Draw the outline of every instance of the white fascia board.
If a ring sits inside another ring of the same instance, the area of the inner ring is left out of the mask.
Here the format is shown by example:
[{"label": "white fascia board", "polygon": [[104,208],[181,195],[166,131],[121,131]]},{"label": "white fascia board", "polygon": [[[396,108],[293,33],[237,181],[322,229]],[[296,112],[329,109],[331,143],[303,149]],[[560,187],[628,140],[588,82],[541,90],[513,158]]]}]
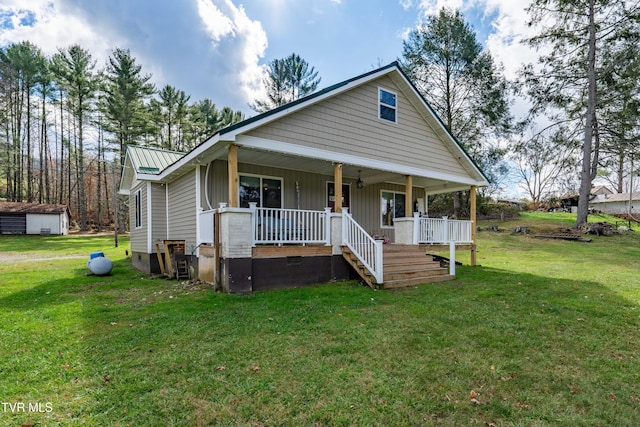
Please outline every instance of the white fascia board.
[{"label": "white fascia board", "polygon": [[485,185],[485,181],[477,181],[473,179],[425,169],[417,168],[390,162],[372,159],[321,149],[261,138],[242,135],[236,138],[236,144],[241,147],[294,155],[300,157],[317,159],[331,162],[347,164],[385,171],[389,172],[447,181],[458,184],[481,186]]},{"label": "white fascia board", "polygon": [[168,176],[185,166],[192,166],[199,163],[198,161],[198,157],[203,155],[214,146],[219,145],[221,149],[226,146],[225,142],[228,142],[226,138],[223,141],[218,133],[201,144],[188,153],[178,161],[164,170],[159,175],[152,175],[156,181],[164,182]]},{"label": "white fascia board", "polygon": [[152,212],[153,208],[152,199],[152,186],[151,182],[147,181],[146,190],[147,188],[147,228],[147,253],[150,254],[152,253],[152,248],[153,216]]},{"label": "white fascia board", "polygon": [[425,194],[426,196],[432,195],[462,191],[470,190],[470,185],[459,185],[455,184],[446,184],[441,187],[428,187],[424,188]]}]

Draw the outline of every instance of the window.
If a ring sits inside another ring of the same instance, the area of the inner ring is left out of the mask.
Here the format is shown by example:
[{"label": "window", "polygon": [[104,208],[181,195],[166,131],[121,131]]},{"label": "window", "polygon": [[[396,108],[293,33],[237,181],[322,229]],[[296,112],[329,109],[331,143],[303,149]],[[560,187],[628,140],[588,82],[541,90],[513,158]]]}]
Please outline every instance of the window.
[{"label": "window", "polygon": [[[330,207],[333,213],[335,211],[335,183],[333,182],[327,181],[327,202],[326,206]],[[342,184],[342,207],[350,208],[350,184]]]},{"label": "window", "polygon": [[405,194],[396,192],[386,191],[381,191],[381,227],[392,227],[394,224],[394,219],[405,217]]},{"label": "window", "polygon": [[141,199],[141,190],[137,190],[135,194],[135,228],[139,228],[143,225],[141,220],[142,216],[141,205],[142,200]]},{"label": "window", "polygon": [[240,207],[248,208],[250,202],[256,202],[258,207],[277,208],[282,208],[282,179],[278,178],[272,178],[257,176],[239,175],[239,199]]},{"label": "window", "polygon": [[395,93],[379,88],[379,118],[385,120],[395,123],[397,123],[397,97]]}]

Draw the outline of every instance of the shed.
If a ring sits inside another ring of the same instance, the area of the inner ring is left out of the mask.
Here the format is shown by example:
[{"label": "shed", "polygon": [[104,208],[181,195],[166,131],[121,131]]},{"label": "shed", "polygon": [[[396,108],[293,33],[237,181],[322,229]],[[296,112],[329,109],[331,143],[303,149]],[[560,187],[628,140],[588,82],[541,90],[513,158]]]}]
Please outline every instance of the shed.
[{"label": "shed", "polygon": [[65,235],[69,233],[70,214],[67,206],[60,204],[44,204],[13,202],[0,202],[0,234],[42,234]]}]

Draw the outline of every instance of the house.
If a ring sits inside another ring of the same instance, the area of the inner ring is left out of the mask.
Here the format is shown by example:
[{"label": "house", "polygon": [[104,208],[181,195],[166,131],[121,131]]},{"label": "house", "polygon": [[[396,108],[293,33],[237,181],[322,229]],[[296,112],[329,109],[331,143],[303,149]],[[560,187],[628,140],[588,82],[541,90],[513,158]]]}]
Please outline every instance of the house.
[{"label": "house", "polygon": [[[395,62],[221,130],[186,154],[131,146],[127,150],[120,192],[130,197],[131,245],[134,266],[150,273],[164,272],[171,276],[186,264],[203,279],[214,282],[228,292],[247,292],[277,287],[302,285],[360,276],[369,286],[391,287],[449,279],[452,273],[442,272],[424,252],[430,249],[468,249],[475,264],[475,189],[489,184],[485,177]],[[471,190],[471,221],[428,218],[427,195]]]},{"label": "house", "polygon": [[[577,212],[578,203],[579,199],[579,190],[570,190],[561,197],[562,206],[569,211],[573,213]],[[590,192],[590,200],[598,196],[602,196],[612,194],[614,193],[611,190],[605,186],[601,185],[596,185],[598,186],[593,186]]]},{"label": "house", "polygon": [[589,208],[595,211],[613,215],[627,214],[638,215],[640,214],[640,193],[615,193],[604,193],[596,196],[589,201]]},{"label": "house", "polygon": [[69,233],[70,214],[66,205],[56,204],[44,204],[13,202],[0,202],[0,234],[28,234],[65,235]]}]

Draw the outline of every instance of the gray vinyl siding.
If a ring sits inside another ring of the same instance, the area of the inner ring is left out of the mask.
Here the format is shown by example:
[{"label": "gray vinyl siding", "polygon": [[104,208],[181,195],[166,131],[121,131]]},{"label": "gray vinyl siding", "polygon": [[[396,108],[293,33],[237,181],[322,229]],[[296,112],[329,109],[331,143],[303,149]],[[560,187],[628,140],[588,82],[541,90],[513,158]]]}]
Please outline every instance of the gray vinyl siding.
[{"label": "gray vinyl siding", "polygon": [[166,199],[166,186],[154,183],[151,184],[152,206],[152,214],[151,218],[152,222],[151,233],[152,253],[155,253],[155,242],[167,239],[167,222]]},{"label": "gray vinyl siding", "polygon": [[[147,213],[147,182],[138,182],[132,189],[129,196],[129,207],[130,229],[130,245],[132,252],[138,252],[147,253],[147,238],[148,234]],[[135,209],[136,209],[135,196],[139,189],[141,192],[141,227],[136,228],[135,223],[136,214]]]},{"label": "gray vinyl siding", "polygon": [[[299,209],[322,210],[327,206],[327,197],[326,190],[327,182],[334,182],[333,176],[308,173],[271,167],[259,166],[239,163],[239,174],[248,174],[283,178],[283,190],[284,208],[293,209],[298,208],[298,193],[296,189],[296,181],[299,192]],[[404,186],[393,184],[382,183],[373,185],[367,185],[362,189],[357,189],[355,180],[345,179],[343,183],[351,185],[350,192],[350,211],[357,222],[366,230],[370,232],[381,229],[380,199],[382,190],[400,192],[405,192]],[[215,161],[209,176],[209,181],[207,186],[213,207],[217,208],[219,202],[228,202],[228,186],[227,163],[223,161]],[[424,197],[423,189],[413,187],[413,200],[407,203],[412,203],[418,198]],[[386,235],[393,239],[393,230],[385,230]]]},{"label": "gray vinyl siding", "polygon": [[[386,76],[344,93],[328,99],[254,130],[249,135],[360,156],[371,159],[394,162],[415,167],[464,176],[469,176],[457,159],[441,141],[425,119],[391,79]],[[397,93],[397,124],[378,119],[378,90],[381,87]]]},{"label": "gray vinyl siding", "polygon": [[187,245],[196,245],[196,217],[197,213],[196,204],[196,189],[195,168],[186,174],[168,184],[168,208],[169,210],[168,239],[175,240],[185,240]]}]

